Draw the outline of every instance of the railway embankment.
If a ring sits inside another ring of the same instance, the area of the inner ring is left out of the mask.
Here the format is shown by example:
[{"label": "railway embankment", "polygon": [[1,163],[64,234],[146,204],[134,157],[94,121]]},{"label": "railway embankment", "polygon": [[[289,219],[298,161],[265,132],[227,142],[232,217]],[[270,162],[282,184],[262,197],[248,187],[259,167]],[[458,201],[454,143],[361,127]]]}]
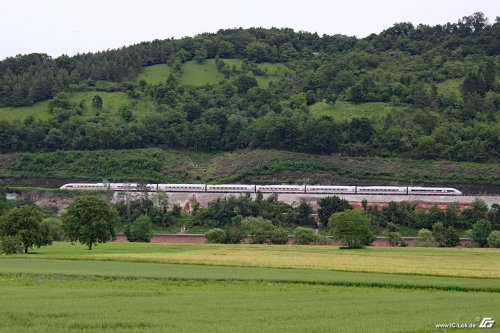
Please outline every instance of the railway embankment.
[{"label": "railway embankment", "polygon": [[[123,192],[95,191],[68,191],[33,189],[18,189],[7,192],[7,198],[13,200],[25,200],[30,201],[41,207],[48,208],[56,212],[63,212],[69,204],[73,202],[76,197],[82,194],[94,194],[106,199],[111,203],[127,200],[131,200],[143,196],[149,196],[154,195],[154,192],[131,192],[127,193]],[[488,196],[481,195],[451,196],[390,195],[344,195],[338,194],[339,197],[347,200],[354,206],[358,208],[362,208],[362,201],[366,199],[368,206],[375,206],[383,207],[392,201],[396,202],[407,201],[415,203],[420,207],[426,209],[436,205],[442,208],[449,204],[456,202],[463,208],[469,207],[475,200],[479,199],[485,202],[489,207],[493,204],[500,204],[500,195]],[[198,202],[201,207],[205,207],[209,202],[219,198],[226,197],[239,194],[229,193],[168,193],[170,207],[176,204],[188,211],[194,202]],[[302,194],[278,193],[279,200],[295,206],[304,201],[310,204],[315,211],[318,207],[317,202],[324,197],[331,196],[331,194]],[[263,194],[264,198],[268,198],[271,194]],[[254,199],[257,194],[250,194]]]}]

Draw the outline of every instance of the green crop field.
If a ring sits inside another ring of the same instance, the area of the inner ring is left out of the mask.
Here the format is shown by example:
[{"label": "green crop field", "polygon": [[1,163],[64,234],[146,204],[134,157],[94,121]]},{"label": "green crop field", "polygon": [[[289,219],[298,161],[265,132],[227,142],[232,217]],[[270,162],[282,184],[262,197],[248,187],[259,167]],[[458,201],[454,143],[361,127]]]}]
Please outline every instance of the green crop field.
[{"label": "green crop field", "polygon": [[[347,251],[332,247],[298,246],[250,246],[119,243],[100,244],[91,253],[80,244],[56,243],[51,246],[39,249],[28,255],[0,256],[0,332],[201,332],[434,332],[439,323],[470,323],[479,325],[475,317],[499,318],[500,298],[498,251],[469,249],[460,251],[433,249],[367,249],[360,251]],[[356,272],[360,261],[375,270],[383,258],[392,261],[406,262],[408,266],[419,265],[420,260],[429,261],[429,274],[436,274],[434,263],[440,263],[450,276],[395,274],[396,270],[384,274]],[[347,256],[345,270],[298,268],[293,258],[311,256],[330,255],[329,261],[342,261],[341,256]],[[181,255],[199,262],[200,254],[221,258],[219,262],[200,261],[204,265],[136,262],[137,256],[160,255],[166,256]],[[262,261],[259,268],[241,262],[236,266],[223,266],[226,257],[245,257],[246,251]],[[462,277],[461,263],[481,262],[475,275],[490,278]],[[281,268],[272,268],[274,260],[270,252],[283,258]]]}]

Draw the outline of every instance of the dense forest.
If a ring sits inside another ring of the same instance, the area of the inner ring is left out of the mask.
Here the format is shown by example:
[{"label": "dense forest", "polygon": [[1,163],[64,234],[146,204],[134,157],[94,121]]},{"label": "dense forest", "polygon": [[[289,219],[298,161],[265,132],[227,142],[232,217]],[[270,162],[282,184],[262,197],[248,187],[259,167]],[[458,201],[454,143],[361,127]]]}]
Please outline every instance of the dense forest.
[{"label": "dense forest", "polygon": [[[491,23],[479,12],[452,23],[433,26],[399,23],[381,32],[362,39],[340,35],[331,36],[286,29],[231,29],[179,39],[156,40],[114,50],[53,58],[44,54],[21,55],[0,61],[0,152],[120,149],[152,147],[191,149],[197,151],[211,152],[247,148],[272,148],[322,154],[341,153],[354,156],[399,156],[423,159],[447,159],[457,161],[497,161],[500,157],[500,85],[497,78],[500,49],[500,17]],[[182,82],[183,66],[189,62],[202,64],[213,60],[222,79],[211,84],[191,85]],[[391,107],[391,112],[341,119],[327,113],[315,114],[317,108],[333,108],[341,103],[356,106],[377,104]],[[20,109],[48,99],[45,117],[30,116],[16,119],[2,119],[2,109]],[[170,73],[159,84],[138,79],[147,66],[166,64]],[[115,115],[110,113],[104,94],[119,92],[125,96]],[[281,65],[268,86],[259,85],[258,79],[269,75],[263,63]],[[91,92],[92,100],[73,101],[72,93]],[[141,108],[145,100],[154,110],[145,114]]]}]

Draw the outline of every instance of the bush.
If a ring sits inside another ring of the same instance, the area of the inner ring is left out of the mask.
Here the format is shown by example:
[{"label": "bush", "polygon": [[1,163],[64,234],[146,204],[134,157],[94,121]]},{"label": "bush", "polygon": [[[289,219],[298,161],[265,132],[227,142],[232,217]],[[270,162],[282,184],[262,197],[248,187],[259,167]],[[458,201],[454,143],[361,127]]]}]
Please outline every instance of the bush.
[{"label": "bush", "polygon": [[390,246],[400,246],[404,247],[408,245],[407,244],[405,240],[403,238],[400,232],[388,232],[387,234],[387,238]]},{"label": "bush", "polygon": [[182,209],[180,205],[176,204],[174,204],[172,211],[172,215],[175,217],[180,217],[181,215]]},{"label": "bush", "polygon": [[496,230],[498,231],[492,231],[489,235],[487,239],[489,247],[494,248],[500,248],[500,231]]},{"label": "bush", "polygon": [[288,242],[288,233],[286,229],[278,227],[275,227],[274,229],[270,231],[268,238],[269,242],[272,244],[287,244]]},{"label": "bush", "polygon": [[434,239],[435,244],[441,247],[445,246],[445,239],[444,241],[445,235],[444,237],[445,230],[444,226],[442,222],[436,222],[432,227],[432,235]]},{"label": "bush", "polygon": [[61,219],[57,218],[46,218],[41,221],[41,226],[47,228],[49,235],[53,241],[60,241],[64,240],[63,224]]},{"label": "bush", "polygon": [[227,231],[227,242],[233,244],[239,244],[244,239],[246,235],[243,231],[240,226],[230,226]]},{"label": "bush", "polygon": [[150,242],[153,235],[153,225],[149,216],[145,215],[142,215],[125,227],[124,233],[127,238],[128,242]]},{"label": "bush", "polygon": [[491,231],[491,222],[487,220],[483,219],[478,221],[472,226],[472,240],[475,246],[484,247],[486,247],[488,243],[487,239]]},{"label": "bush", "polygon": [[371,230],[371,220],[369,216],[363,212],[356,210],[344,210],[346,211],[335,213],[329,218],[328,227],[331,228],[332,236],[336,239],[341,240],[343,244],[350,248],[361,248],[370,244],[373,240],[373,234]]},{"label": "bush", "polygon": [[301,227],[297,227],[294,231],[295,240],[295,244],[302,245],[312,244],[317,243],[318,239],[317,235],[315,235],[314,230],[310,228]]},{"label": "bush", "polygon": [[444,233],[444,246],[449,247],[455,247],[460,244],[460,240],[459,236],[457,232],[454,228],[450,226],[450,227],[447,228]]},{"label": "bush", "polygon": [[223,229],[219,228],[213,228],[208,231],[205,235],[206,239],[208,243],[225,243],[227,238],[226,232]]},{"label": "bush", "polygon": [[286,244],[288,241],[288,234],[286,230],[282,228],[274,226],[270,220],[265,219],[261,217],[246,217],[241,220],[241,228],[245,233],[253,238],[252,244]]},{"label": "bush", "polygon": [[434,239],[431,231],[427,229],[424,228],[419,230],[417,235],[414,240],[414,246],[426,247],[430,247],[435,245],[434,243]]},{"label": "bush", "polygon": [[22,243],[20,238],[16,236],[3,236],[0,240],[0,253],[11,254],[15,254],[20,253],[24,250],[23,249]]}]

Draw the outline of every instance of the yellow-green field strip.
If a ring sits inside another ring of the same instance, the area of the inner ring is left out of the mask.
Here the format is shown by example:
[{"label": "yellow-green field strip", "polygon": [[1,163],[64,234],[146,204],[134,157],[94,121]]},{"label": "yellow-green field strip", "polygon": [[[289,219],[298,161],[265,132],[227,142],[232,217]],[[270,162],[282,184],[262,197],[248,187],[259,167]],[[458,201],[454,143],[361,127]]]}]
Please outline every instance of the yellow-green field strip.
[{"label": "yellow-green field strip", "polygon": [[394,274],[350,272],[304,269],[271,268],[253,267],[236,267],[197,265],[141,263],[114,261],[71,260],[17,258],[4,258],[0,262],[0,274],[14,279],[24,276],[60,276],[62,280],[65,275],[69,278],[73,276],[118,278],[131,279],[160,279],[214,281],[262,281],[341,286],[359,286],[388,288],[451,290],[456,291],[482,291],[500,293],[500,283],[498,279],[426,276]]}]

